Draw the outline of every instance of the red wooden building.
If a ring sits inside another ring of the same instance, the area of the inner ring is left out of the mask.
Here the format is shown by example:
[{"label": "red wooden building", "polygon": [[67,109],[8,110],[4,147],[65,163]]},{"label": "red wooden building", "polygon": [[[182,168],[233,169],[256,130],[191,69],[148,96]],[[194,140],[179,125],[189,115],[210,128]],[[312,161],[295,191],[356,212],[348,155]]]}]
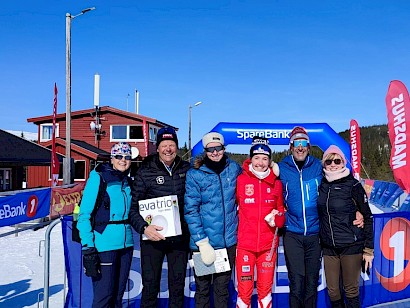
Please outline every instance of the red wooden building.
[{"label": "red wooden building", "polygon": [[[95,109],[89,109],[77,111],[71,113],[71,156],[74,162],[73,171],[75,182],[82,182],[87,180],[89,172],[94,168],[97,162],[108,160],[111,147],[114,143],[121,141],[126,141],[133,147],[137,148],[139,152],[139,156],[132,161],[131,173],[133,173],[138,167],[143,158],[156,151],[156,135],[158,130],[163,127],[170,125],[152,118],[106,106]],[[46,147],[51,149],[52,127],[53,115],[37,117],[27,119],[28,122],[32,122],[38,126],[38,143]],[[27,187],[50,186],[51,180],[51,174],[50,167],[38,166],[29,166],[27,173]],[[66,117],[65,113],[61,114],[57,114],[56,121],[57,125],[56,130],[56,151],[65,157]],[[60,178],[59,185],[62,185],[62,164],[60,167]]]}]

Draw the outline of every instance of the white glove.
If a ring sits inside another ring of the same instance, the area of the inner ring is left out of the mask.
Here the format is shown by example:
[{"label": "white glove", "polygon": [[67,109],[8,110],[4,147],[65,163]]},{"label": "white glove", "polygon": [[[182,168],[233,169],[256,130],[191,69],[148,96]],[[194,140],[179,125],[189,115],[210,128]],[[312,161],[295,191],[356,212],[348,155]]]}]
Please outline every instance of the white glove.
[{"label": "white glove", "polygon": [[278,210],[274,209],[273,208],[272,212],[265,216],[265,221],[270,225],[268,226],[274,227],[276,226],[275,221],[275,217],[279,212]]},{"label": "white glove", "polygon": [[209,240],[208,237],[196,242],[196,244],[199,248],[199,250],[201,254],[201,258],[205,265],[210,265],[215,262],[216,256],[215,251],[213,247],[209,244]]}]

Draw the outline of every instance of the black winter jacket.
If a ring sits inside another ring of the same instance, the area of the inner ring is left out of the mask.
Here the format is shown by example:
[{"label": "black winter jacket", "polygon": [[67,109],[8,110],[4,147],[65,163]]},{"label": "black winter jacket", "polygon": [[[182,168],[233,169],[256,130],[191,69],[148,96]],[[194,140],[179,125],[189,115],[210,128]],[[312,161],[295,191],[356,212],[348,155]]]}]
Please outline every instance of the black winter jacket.
[{"label": "black winter jacket", "polygon": [[[175,159],[171,174],[160,160],[158,154],[152,154],[145,158],[141,166],[138,170],[134,179],[132,190],[132,203],[129,215],[130,223],[131,225],[138,233],[143,234],[145,226],[148,226],[148,224],[139,213],[139,206],[138,201],[153,198],[161,197],[171,195],[177,195],[183,236],[189,237],[188,228],[184,218],[184,199],[186,174],[190,166],[189,162],[183,161],[178,155]],[[176,239],[179,237],[174,237],[171,239]]]},{"label": "black winter jacket", "polygon": [[[353,245],[360,244],[367,248],[374,249],[373,219],[366,194],[361,184],[350,174],[347,176],[329,183],[324,176],[319,189],[319,195],[317,204],[319,217],[321,242],[324,247],[343,248]],[[356,215],[357,210],[364,216],[364,228],[359,228],[353,225]]]}]

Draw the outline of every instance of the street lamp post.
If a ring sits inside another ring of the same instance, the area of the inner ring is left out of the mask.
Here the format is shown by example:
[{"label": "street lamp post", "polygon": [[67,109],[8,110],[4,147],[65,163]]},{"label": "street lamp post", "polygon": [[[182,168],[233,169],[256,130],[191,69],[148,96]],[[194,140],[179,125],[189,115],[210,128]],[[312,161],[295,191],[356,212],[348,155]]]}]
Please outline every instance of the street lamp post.
[{"label": "street lamp post", "polygon": [[189,137],[188,144],[188,148],[189,146],[188,152],[188,156],[190,162],[191,159],[191,149],[192,151],[191,142],[191,123],[192,125],[191,116],[192,108],[197,106],[201,104],[203,102],[199,101],[192,106],[193,105],[189,105],[188,125],[189,126],[188,139]]},{"label": "street lamp post", "polygon": [[66,13],[66,153],[65,158],[63,164],[63,184],[70,184],[72,176],[71,163],[71,20],[77,17],[95,9],[95,7],[83,9],[78,15],[71,15],[70,13]]}]

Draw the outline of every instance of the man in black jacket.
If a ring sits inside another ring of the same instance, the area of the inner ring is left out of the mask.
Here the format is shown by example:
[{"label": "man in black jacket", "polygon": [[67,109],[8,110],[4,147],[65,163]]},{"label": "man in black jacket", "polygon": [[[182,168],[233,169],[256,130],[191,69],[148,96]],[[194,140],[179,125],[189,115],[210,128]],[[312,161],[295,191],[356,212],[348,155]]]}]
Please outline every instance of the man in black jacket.
[{"label": "man in black jacket", "polygon": [[[189,168],[189,163],[183,160],[176,154],[178,147],[178,140],[175,130],[169,126],[159,130],[157,136],[157,153],[146,157],[136,174],[132,189],[132,204],[129,216],[131,225],[137,232],[146,236],[149,240],[141,240],[141,259],[142,281],[143,287],[140,307],[157,307],[157,298],[160,288],[162,265],[165,255],[167,256],[168,267],[169,307],[183,307],[185,278],[189,248],[189,235],[187,225],[184,219],[184,201],[186,173]],[[166,238],[157,231],[162,231],[162,227],[147,223],[140,214],[138,201],[147,199],[168,196],[177,194],[182,230],[182,235]]]}]

